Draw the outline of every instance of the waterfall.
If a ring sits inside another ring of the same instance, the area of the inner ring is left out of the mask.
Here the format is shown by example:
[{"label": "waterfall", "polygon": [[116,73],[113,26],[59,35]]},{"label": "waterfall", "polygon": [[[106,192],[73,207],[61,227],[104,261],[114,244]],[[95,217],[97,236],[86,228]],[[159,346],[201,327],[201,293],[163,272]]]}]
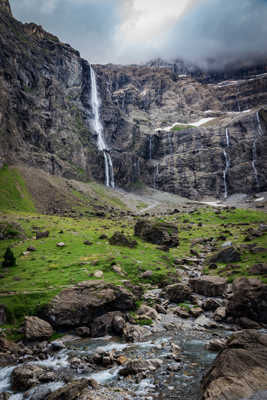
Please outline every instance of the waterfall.
[{"label": "waterfall", "polygon": [[[224,188],[224,198],[227,199],[228,195],[228,191],[227,178],[228,172],[231,164],[230,163],[230,157],[226,150],[224,148],[223,152],[225,160],[225,168],[223,172]],[[225,131],[226,139],[226,147],[229,148],[230,146],[230,141],[228,128],[227,127]]]},{"label": "waterfall", "polygon": [[238,84],[237,86],[236,95],[237,107],[239,112],[241,112],[241,110],[239,100],[239,90],[240,88]]},{"label": "waterfall", "polygon": [[149,135],[149,160],[153,159],[152,158],[152,135]]},{"label": "waterfall", "polygon": [[113,169],[113,165],[109,150],[105,142],[103,131],[103,126],[101,122],[100,115],[100,102],[98,94],[97,87],[95,72],[92,66],[90,65],[91,89],[91,104],[94,117],[93,122],[93,127],[97,135],[97,146],[99,150],[103,152],[105,167],[105,182],[106,186],[110,187],[115,188],[114,174]]},{"label": "waterfall", "polygon": [[153,185],[155,190],[157,188],[157,184],[159,173],[159,164],[157,163],[154,168],[154,183]]},{"label": "waterfall", "polygon": [[260,119],[259,112],[260,111],[257,111],[256,116],[258,126],[258,130],[259,136],[263,136],[263,132]]},{"label": "waterfall", "polygon": [[259,136],[263,136],[263,132],[260,119],[259,112],[258,110],[256,114],[257,129],[257,133],[256,132],[255,137],[253,142],[252,151],[252,166],[254,173],[255,178],[257,187],[261,186],[259,184],[258,172],[256,167],[257,155],[256,157],[257,147],[256,149],[257,141],[257,134],[258,133]]}]

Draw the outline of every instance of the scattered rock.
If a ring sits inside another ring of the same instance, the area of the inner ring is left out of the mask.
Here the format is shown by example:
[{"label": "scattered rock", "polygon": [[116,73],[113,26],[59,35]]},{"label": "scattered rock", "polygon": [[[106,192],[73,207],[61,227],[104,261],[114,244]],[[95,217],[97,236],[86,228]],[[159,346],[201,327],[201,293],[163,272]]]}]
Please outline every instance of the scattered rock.
[{"label": "scattered rock", "polygon": [[36,251],[36,248],[33,246],[29,246],[27,249],[28,252],[32,252]]},{"label": "scattered rock", "polygon": [[24,332],[26,339],[31,340],[47,339],[51,337],[53,333],[53,329],[51,325],[48,322],[41,319],[37,317],[32,316],[30,317],[25,317],[24,326]]},{"label": "scattered rock", "polygon": [[45,382],[54,381],[56,378],[56,374],[52,371],[48,370],[47,368],[41,367],[37,365],[26,364],[18,367],[14,369],[11,375],[11,381],[13,389],[23,391],[28,389],[40,383],[40,382],[45,383]]},{"label": "scattered rock", "polygon": [[261,327],[261,325],[254,321],[250,320],[251,319],[244,317],[242,317],[235,321],[243,328],[246,329],[260,329]]},{"label": "scattered rock", "polygon": [[91,241],[87,240],[85,242],[84,240],[84,245],[88,245],[88,246],[93,244]]},{"label": "scattered rock", "polygon": [[65,289],[52,300],[46,309],[45,314],[52,325],[59,327],[70,327],[89,326],[96,316],[105,314],[110,311],[125,311],[134,310],[136,307],[136,301],[137,299],[130,291],[123,287],[102,281],[88,281],[82,282],[70,288]]},{"label": "scattered rock", "polygon": [[142,304],[144,305],[141,305],[137,312],[137,314],[143,318],[148,319],[156,320],[160,319],[160,318],[156,310],[149,306]]},{"label": "scattered rock", "polygon": [[70,383],[50,394],[46,397],[46,400],[77,400],[79,399],[90,400],[93,398],[89,395],[91,394],[89,388],[90,384],[90,380],[84,379],[79,379],[81,380],[77,380]]},{"label": "scattered rock", "polygon": [[119,232],[115,232],[113,236],[109,239],[109,243],[112,245],[124,246],[125,247],[133,248],[137,246],[137,244],[136,240],[132,240],[132,239],[124,235],[123,233]]},{"label": "scattered rock", "polygon": [[50,232],[48,231],[40,232],[42,231],[37,231],[36,234],[36,239],[40,239],[49,237]]},{"label": "scattered rock", "polygon": [[218,307],[222,306],[221,302],[219,300],[211,298],[209,298],[203,302],[203,309],[206,311],[215,311]]},{"label": "scattered rock", "polygon": [[211,351],[218,352],[226,348],[226,339],[211,339],[208,344],[207,347],[207,349]]},{"label": "scattered rock", "polygon": [[192,307],[190,310],[190,314],[195,318],[196,318],[202,314],[203,312],[202,308],[198,307]]},{"label": "scattered rock", "polygon": [[226,288],[227,282],[225,278],[223,278],[215,276],[203,275],[202,277],[190,279],[189,282],[194,292],[203,295],[207,297],[218,297],[223,296],[224,292]]},{"label": "scattered rock", "polygon": [[104,276],[103,271],[99,270],[97,271],[95,271],[94,276],[96,278],[103,278],[103,274]]},{"label": "scattered rock", "polygon": [[163,294],[165,298],[166,298],[170,301],[175,303],[179,303],[184,301],[187,300],[191,300],[192,291],[191,287],[190,287],[185,284],[181,283],[176,283],[178,284],[169,285],[165,288]]},{"label": "scattered rock", "polygon": [[138,359],[134,359],[129,361],[125,364],[124,368],[119,371],[119,374],[123,376],[134,375],[135,375],[141,372],[150,372],[154,371],[160,367],[162,365],[163,361],[159,359],[152,359],[144,360]]},{"label": "scattered rock", "polygon": [[152,270],[148,270],[144,272],[141,276],[142,278],[147,279],[152,277],[153,273],[153,271]]},{"label": "scattered rock", "polygon": [[202,314],[202,315],[198,317],[195,321],[195,324],[201,327],[209,329],[217,328],[219,326],[216,323],[209,318]]},{"label": "scattered rock", "polygon": [[215,311],[213,315],[213,317],[215,321],[221,321],[225,319],[226,317],[226,308],[224,307],[218,307]]},{"label": "scattered rock", "polygon": [[160,222],[154,222],[147,220],[139,220],[135,226],[135,235],[148,242],[155,244],[161,245],[165,245],[169,247],[177,247],[179,243],[177,235],[178,235],[178,231],[177,226],[168,223]]},{"label": "scattered rock", "polygon": [[119,317],[123,319],[122,315],[123,314],[118,311],[114,312],[112,312],[106,313],[94,319],[90,326],[91,330],[91,336],[94,337],[98,337],[105,336],[108,334],[112,334],[114,326],[113,321],[115,317],[115,316]]},{"label": "scattered rock", "polygon": [[0,305],[0,325],[2,325],[6,323],[7,319],[6,310],[6,306],[1,304]]},{"label": "scattered rock", "polygon": [[182,307],[177,307],[171,311],[173,311],[173,313],[174,313],[180,317],[186,319],[190,317],[190,313],[189,312],[186,308]]},{"label": "scattered rock", "polygon": [[267,264],[265,263],[257,263],[259,264],[255,264],[248,270],[249,274],[256,275],[262,275],[267,274]]},{"label": "scattered rock", "polygon": [[56,244],[58,245],[56,246],[61,248],[65,246],[65,243],[63,242],[59,242]]},{"label": "scattered rock", "polygon": [[203,400],[236,400],[248,398],[260,390],[267,389],[267,335],[253,330],[245,330],[234,334],[226,343],[226,349],[219,354],[202,381]]},{"label": "scattered rock", "polygon": [[245,317],[257,322],[262,323],[267,323],[267,285],[256,279],[250,278],[238,278],[233,281],[232,287],[233,295],[230,299],[227,308],[227,315],[233,316],[235,318]]},{"label": "scattered rock", "polygon": [[81,337],[89,337],[91,334],[90,328],[88,327],[78,327],[75,332],[76,332],[77,335]]},{"label": "scattered rock", "polygon": [[209,263],[215,263],[220,262],[222,263],[237,262],[241,260],[241,254],[239,250],[232,246],[229,246],[221,250],[216,253],[209,259]]},{"label": "scattered rock", "polygon": [[133,325],[127,322],[123,330],[123,335],[127,341],[132,342],[143,340],[144,337],[151,335],[151,332],[145,327],[137,325]]}]

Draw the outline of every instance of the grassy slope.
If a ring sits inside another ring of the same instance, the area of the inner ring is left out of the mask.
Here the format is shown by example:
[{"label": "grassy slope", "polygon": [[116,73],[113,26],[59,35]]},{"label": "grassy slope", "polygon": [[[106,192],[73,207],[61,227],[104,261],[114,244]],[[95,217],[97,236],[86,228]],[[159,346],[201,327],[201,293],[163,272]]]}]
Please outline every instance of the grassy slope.
[{"label": "grassy slope", "polygon": [[[17,258],[17,266],[7,269],[0,269],[0,302],[8,306],[10,321],[19,322],[24,314],[34,314],[39,306],[46,303],[63,288],[84,280],[93,279],[92,275],[97,270],[102,270],[106,281],[119,283],[126,278],[137,284],[160,283],[167,279],[170,283],[179,278],[177,274],[174,259],[182,259],[190,256],[192,240],[198,238],[215,238],[218,250],[223,242],[217,238],[223,234],[236,245],[242,244],[248,227],[257,227],[260,222],[267,223],[267,215],[261,211],[235,210],[226,210],[217,215],[215,210],[207,207],[199,209],[193,213],[187,214],[180,213],[169,216],[164,216],[162,220],[178,224],[180,245],[168,253],[159,250],[156,246],[137,239],[139,245],[134,249],[124,248],[120,246],[111,246],[107,239],[99,239],[100,235],[104,233],[109,237],[118,230],[132,236],[134,231],[135,219],[110,217],[101,218],[91,217],[71,218],[41,215],[33,212],[32,202],[29,196],[21,197],[21,192],[15,191],[9,181],[10,189],[5,191],[7,198],[0,197],[2,210],[9,206],[9,212],[0,212],[0,220],[16,222],[24,228],[27,236],[25,240],[10,240],[0,241],[0,262],[7,246],[11,246]],[[220,272],[226,265],[219,265],[217,270],[211,272],[225,276],[231,281],[235,276],[248,275],[247,268],[257,262],[267,262],[267,253],[250,254],[247,250],[242,253],[242,261],[233,266],[234,272],[230,271]],[[2,182],[11,177],[14,183],[18,181],[21,188],[26,187],[15,172],[2,170],[0,175]],[[50,230],[50,237],[43,239],[35,240],[33,231],[38,230]],[[151,279],[145,282],[141,277],[142,272],[148,269],[152,270],[153,274]],[[251,241],[260,246],[266,246],[266,234]],[[123,278],[111,270],[114,263],[120,266],[125,274]],[[21,254],[31,245],[35,247],[36,251],[26,255]],[[201,245],[197,245],[193,248],[200,253],[205,249]],[[55,245],[62,240],[65,244],[65,248],[59,248]],[[91,241],[93,245],[89,246],[84,244],[85,239]],[[24,212],[13,211],[21,208]],[[249,225],[239,225],[245,222]],[[26,197],[28,203],[24,203]],[[266,276],[261,279],[266,280]]]},{"label": "grassy slope", "polygon": [[10,169],[5,166],[0,171],[0,210],[24,211],[29,212],[35,211],[35,207],[30,194],[28,192],[24,181],[19,173],[16,169]]}]

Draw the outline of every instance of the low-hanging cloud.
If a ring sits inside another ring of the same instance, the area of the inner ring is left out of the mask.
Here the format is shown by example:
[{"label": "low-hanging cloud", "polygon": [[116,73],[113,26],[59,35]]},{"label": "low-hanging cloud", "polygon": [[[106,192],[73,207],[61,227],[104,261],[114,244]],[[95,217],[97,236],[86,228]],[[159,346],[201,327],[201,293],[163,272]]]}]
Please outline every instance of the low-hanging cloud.
[{"label": "low-hanging cloud", "polygon": [[170,58],[182,57],[195,62],[202,63],[207,60],[215,60],[213,65],[222,66],[228,62],[248,58],[256,58],[267,54],[267,0],[163,0],[108,0],[10,0],[14,15],[19,19],[28,22],[33,21],[42,25],[47,30],[59,36],[61,40],[69,43],[80,51],[83,57],[94,63],[134,63],[143,62],[155,57]]}]

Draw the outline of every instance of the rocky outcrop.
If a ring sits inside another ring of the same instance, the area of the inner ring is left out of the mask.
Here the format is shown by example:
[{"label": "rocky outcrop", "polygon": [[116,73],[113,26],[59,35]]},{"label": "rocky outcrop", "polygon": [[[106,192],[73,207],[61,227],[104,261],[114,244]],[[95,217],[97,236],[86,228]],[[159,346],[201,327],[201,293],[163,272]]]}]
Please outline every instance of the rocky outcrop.
[{"label": "rocky outcrop", "polygon": [[267,285],[263,283],[259,280],[251,278],[236,278],[232,284],[233,296],[230,298],[227,309],[227,314],[232,316],[235,318],[240,318],[245,317],[253,321],[261,323],[267,323],[267,310],[266,306],[267,302]]},{"label": "rocky outcrop", "polygon": [[229,246],[219,251],[213,255],[209,258],[209,263],[215,263],[219,262],[224,263],[236,262],[241,260],[241,253],[236,248],[232,246]]},{"label": "rocky outcrop", "polygon": [[219,354],[210,369],[202,380],[203,400],[237,400],[247,398],[261,390],[267,389],[267,335],[259,333],[254,330],[246,330],[235,334],[226,342],[226,349]]},{"label": "rocky outcrop", "polygon": [[56,380],[56,375],[53,371],[49,371],[49,370],[43,367],[38,366],[29,364],[30,365],[23,365],[18,367],[13,370],[11,377],[12,387],[16,390],[24,391],[42,382],[43,383]]},{"label": "rocky outcrop", "polygon": [[32,316],[30,317],[26,317],[24,323],[24,330],[25,338],[29,340],[35,340],[48,339],[52,336],[53,332],[53,328],[52,327],[48,322],[41,319],[37,317]]},{"label": "rocky outcrop", "polygon": [[54,298],[48,306],[45,315],[54,327],[72,327],[89,326],[95,318],[99,317],[108,312],[113,311],[123,311],[134,310],[136,306],[135,303],[137,299],[130,291],[122,287],[100,281],[85,281],[64,290]]},{"label": "rocky outcrop", "polygon": [[135,235],[148,242],[156,244],[163,245],[169,247],[176,247],[179,243],[177,235],[178,235],[178,231],[177,226],[168,223],[160,222],[154,222],[147,220],[140,220],[136,223],[134,231]]},{"label": "rocky outcrop", "polygon": [[[233,193],[263,191],[267,186],[266,176],[267,158],[264,149],[267,145],[267,113],[265,105],[267,100],[267,83],[266,64],[237,74],[229,68],[227,74],[203,72],[193,66],[187,66],[180,60],[172,65],[155,63],[137,66],[99,65],[94,66],[101,103],[101,117],[104,129],[104,135],[112,157],[116,186],[130,188],[142,182],[152,187],[192,198],[200,198],[207,195],[221,197]],[[40,26],[33,24],[21,24],[12,17],[8,0],[0,0],[0,86],[2,95],[0,101],[0,162],[25,164],[42,169],[52,174],[83,180],[94,179],[104,183],[104,163],[103,154],[97,150],[95,134],[91,122],[93,116],[90,101],[91,82],[88,62],[80,58],[79,53],[53,35],[44,31]],[[212,121],[199,127],[189,125],[205,117],[214,117]],[[165,128],[178,122],[188,124],[173,131]],[[226,162],[225,151],[230,165],[225,174]],[[226,138],[226,128],[228,129],[229,143]],[[238,81],[230,82],[234,77],[238,77]],[[220,80],[229,79],[226,83]]]},{"label": "rocky outcrop", "polygon": [[192,298],[192,288],[187,285],[183,283],[176,283],[178,284],[168,285],[164,290],[164,297],[168,299],[170,301],[176,303],[184,302],[184,301],[193,299]]},{"label": "rocky outcrop", "polygon": [[204,275],[199,278],[194,278],[189,281],[192,288],[194,292],[203,295],[207,297],[222,297],[226,288],[227,282],[225,278],[214,276],[212,276]]}]

